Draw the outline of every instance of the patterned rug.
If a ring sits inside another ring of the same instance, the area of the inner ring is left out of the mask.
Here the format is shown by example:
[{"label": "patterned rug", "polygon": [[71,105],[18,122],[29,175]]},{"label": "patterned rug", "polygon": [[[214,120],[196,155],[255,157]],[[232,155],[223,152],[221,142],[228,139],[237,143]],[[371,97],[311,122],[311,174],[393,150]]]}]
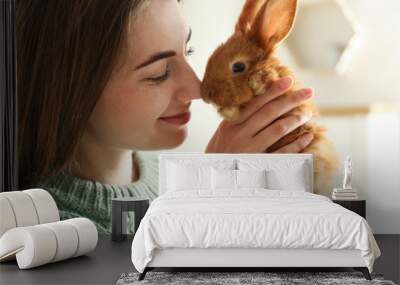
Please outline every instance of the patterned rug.
[{"label": "patterned rug", "polygon": [[138,281],[139,273],[123,273],[116,284],[121,285],[148,284],[155,284],[160,285],[167,284],[178,285],[191,284],[211,284],[215,285],[219,284],[228,285],[239,284],[237,285],[250,284],[284,285],[311,284],[345,285],[349,284],[354,285],[363,284],[396,285],[394,282],[385,280],[381,274],[371,274],[372,281],[366,280],[361,272],[163,272],[151,271],[146,274],[145,279]]}]

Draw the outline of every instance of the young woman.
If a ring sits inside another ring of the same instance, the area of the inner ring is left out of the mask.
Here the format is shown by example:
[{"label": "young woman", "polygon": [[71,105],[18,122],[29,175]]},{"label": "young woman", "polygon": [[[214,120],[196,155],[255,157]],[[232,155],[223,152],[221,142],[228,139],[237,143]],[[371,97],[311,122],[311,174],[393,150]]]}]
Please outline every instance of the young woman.
[{"label": "young woman", "polygon": [[[50,191],[57,203],[62,219],[81,216],[90,218],[102,233],[110,233],[111,198],[128,196],[156,198],[158,190],[158,163],[156,154],[140,152],[154,150],[172,149],[183,143],[187,135],[186,123],[171,116],[190,112],[191,100],[200,99],[200,83],[188,61],[188,57],[193,51],[189,44],[191,31],[181,14],[178,0],[125,0],[111,1],[89,0],[17,0],[18,95],[19,105],[19,188],[40,187]],[[289,77],[276,82],[263,96],[259,96],[250,103],[236,122],[222,121],[204,152],[218,152],[237,153],[262,152],[280,138],[309,119],[309,114],[299,117],[289,117],[275,121],[280,116],[312,97],[312,90],[308,88],[296,91],[294,96],[281,95],[293,84]],[[277,152],[301,152],[313,138],[305,135]]]}]

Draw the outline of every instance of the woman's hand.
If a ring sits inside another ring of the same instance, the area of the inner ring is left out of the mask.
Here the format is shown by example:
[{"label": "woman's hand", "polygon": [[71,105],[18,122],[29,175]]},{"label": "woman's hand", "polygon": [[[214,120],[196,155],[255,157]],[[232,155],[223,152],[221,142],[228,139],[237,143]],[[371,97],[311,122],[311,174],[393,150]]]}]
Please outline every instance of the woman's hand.
[{"label": "woman's hand", "polygon": [[[241,112],[240,117],[234,121],[230,121],[223,120],[209,143],[205,151],[207,153],[264,153],[266,149],[284,136],[305,123],[311,119],[312,114],[292,115],[274,121],[279,117],[296,107],[302,104],[313,96],[312,89],[306,88],[295,91],[291,94],[283,95],[292,87],[293,81],[290,77],[284,77],[275,82],[267,91],[265,94],[258,96],[251,100]],[[293,142],[275,151],[278,153],[298,153],[305,149],[313,139],[313,135],[310,133],[301,136]]]}]

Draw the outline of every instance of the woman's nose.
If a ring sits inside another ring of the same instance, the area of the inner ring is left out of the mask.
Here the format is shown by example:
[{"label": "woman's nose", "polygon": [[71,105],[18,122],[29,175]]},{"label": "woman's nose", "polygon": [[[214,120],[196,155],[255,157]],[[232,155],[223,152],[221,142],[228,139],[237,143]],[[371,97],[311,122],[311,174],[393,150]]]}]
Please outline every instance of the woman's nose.
[{"label": "woman's nose", "polygon": [[198,78],[196,74],[194,74],[195,78],[194,79],[193,85],[192,100],[197,99],[201,99],[201,82],[199,78]]},{"label": "woman's nose", "polygon": [[182,88],[181,97],[185,97],[182,100],[189,101],[202,98],[201,97],[201,82],[195,72],[189,64],[187,62],[185,70],[183,71],[184,75],[183,75],[181,80],[184,85],[184,88]]}]

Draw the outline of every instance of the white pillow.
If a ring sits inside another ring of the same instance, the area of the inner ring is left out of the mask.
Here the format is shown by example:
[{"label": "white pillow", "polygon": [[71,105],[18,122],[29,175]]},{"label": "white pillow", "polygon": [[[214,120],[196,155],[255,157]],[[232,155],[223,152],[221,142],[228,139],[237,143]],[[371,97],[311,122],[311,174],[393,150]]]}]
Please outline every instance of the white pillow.
[{"label": "white pillow", "polygon": [[229,191],[237,190],[243,188],[267,188],[267,178],[265,169],[261,170],[240,170],[222,169],[218,169],[212,168],[211,172],[212,190],[231,190]]},{"label": "white pillow", "polygon": [[236,190],[236,170],[230,169],[217,169],[213,167],[212,166],[211,173],[212,189],[215,190]]},{"label": "white pillow", "polygon": [[173,163],[169,163],[167,167],[168,167],[167,186],[168,191],[181,191],[197,189],[211,189],[211,167],[207,166],[203,166],[185,165]]},{"label": "white pillow", "polygon": [[267,180],[267,171],[264,169],[260,170],[236,170],[237,180],[237,188],[266,188],[268,187]]},{"label": "white pillow", "polygon": [[304,160],[286,159],[279,158],[259,159],[238,159],[238,168],[241,170],[252,170],[250,171],[266,169],[267,171],[267,188],[273,190],[307,191],[309,185],[308,172],[308,165]]},{"label": "white pillow", "polygon": [[306,192],[307,179],[306,174],[304,167],[297,167],[299,168],[288,169],[284,171],[279,171],[274,169],[267,171],[268,188],[274,190],[282,190],[301,191]]}]

